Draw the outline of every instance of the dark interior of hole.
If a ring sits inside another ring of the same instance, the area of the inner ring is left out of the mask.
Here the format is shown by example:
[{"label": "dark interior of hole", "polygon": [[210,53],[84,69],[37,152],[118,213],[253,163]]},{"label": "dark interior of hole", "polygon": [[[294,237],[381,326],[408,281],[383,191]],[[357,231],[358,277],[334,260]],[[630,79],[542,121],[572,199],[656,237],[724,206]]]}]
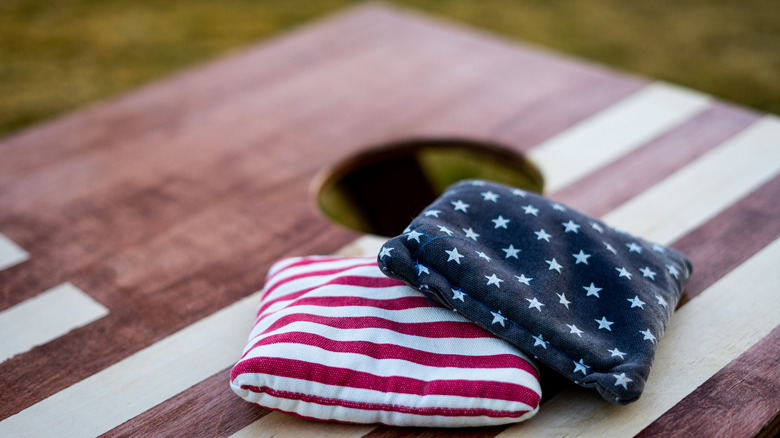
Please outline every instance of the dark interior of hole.
[{"label": "dark interior of hole", "polygon": [[461,141],[423,141],[406,143],[390,147],[382,148],[355,158],[334,170],[329,179],[320,189],[318,201],[323,211],[334,220],[345,226],[364,232],[385,236],[399,235],[416,215],[440,195],[446,186],[463,179],[474,178],[494,180],[533,191],[542,192],[542,176],[535,167],[522,157],[501,146],[477,144]]}]

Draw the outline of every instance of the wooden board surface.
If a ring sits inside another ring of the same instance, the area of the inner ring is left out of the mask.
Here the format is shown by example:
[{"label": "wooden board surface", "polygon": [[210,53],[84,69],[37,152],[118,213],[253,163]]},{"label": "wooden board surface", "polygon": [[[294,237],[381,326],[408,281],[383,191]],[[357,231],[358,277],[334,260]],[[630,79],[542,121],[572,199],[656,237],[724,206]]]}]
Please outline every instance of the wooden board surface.
[{"label": "wooden board surface", "polygon": [[[780,120],[721,103],[692,91],[632,77],[384,6],[367,5],[330,17],[247,50],[7,138],[0,143],[0,337],[15,340],[0,347],[0,394],[13,394],[0,404],[0,436],[186,435],[191,436],[458,436],[614,434],[755,436],[777,431],[779,370],[776,364],[780,302],[775,275],[780,219]],[[377,242],[329,222],[316,208],[310,185],[315,172],[380,142],[428,136],[460,137],[504,143],[535,160],[548,180],[549,196],[621,227],[670,244],[690,256],[696,270],[661,348],[706,348],[703,363],[663,349],[642,401],[648,409],[612,408],[568,385],[546,396],[538,417],[517,426],[450,431],[325,424],[296,419],[244,403],[227,386],[229,369],[240,353],[268,267],[283,256],[345,252],[370,254]],[[743,313],[729,313],[729,299],[747,301]],[[675,367],[685,367],[686,382],[675,381]],[[726,323],[732,332],[716,337]]]}]

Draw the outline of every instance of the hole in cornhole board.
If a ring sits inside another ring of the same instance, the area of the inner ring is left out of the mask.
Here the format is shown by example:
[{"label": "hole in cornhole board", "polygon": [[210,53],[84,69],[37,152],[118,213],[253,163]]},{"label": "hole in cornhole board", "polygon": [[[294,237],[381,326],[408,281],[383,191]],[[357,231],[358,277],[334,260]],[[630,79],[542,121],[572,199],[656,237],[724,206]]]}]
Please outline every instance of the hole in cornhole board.
[{"label": "hole in cornhole board", "polygon": [[462,139],[412,139],[372,147],[320,172],[312,183],[319,208],[336,223],[358,231],[388,237],[400,234],[415,216],[440,195],[447,186],[460,180],[473,178],[490,180],[507,184],[541,194],[543,187],[543,177],[538,168],[522,155],[500,144]]}]

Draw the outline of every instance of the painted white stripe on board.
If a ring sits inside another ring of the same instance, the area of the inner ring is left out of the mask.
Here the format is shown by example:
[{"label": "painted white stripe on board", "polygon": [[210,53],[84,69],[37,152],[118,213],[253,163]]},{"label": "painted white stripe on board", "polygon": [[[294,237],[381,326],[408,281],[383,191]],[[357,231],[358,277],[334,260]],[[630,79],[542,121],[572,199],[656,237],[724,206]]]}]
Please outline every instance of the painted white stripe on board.
[{"label": "painted white stripe on board", "polygon": [[233,365],[238,359],[246,339],[245,334],[253,322],[254,310],[259,300],[259,293],[255,293],[83,380],[0,422],[0,436],[29,437],[92,437],[102,434],[218,372]]},{"label": "painted white stripe on board", "polygon": [[302,419],[276,412],[271,412],[233,435],[229,438],[268,438],[272,437],[285,438],[328,438],[361,437],[374,429],[376,425],[355,425],[302,420]]},{"label": "painted white stripe on board", "polygon": [[556,191],[626,154],[689,119],[709,106],[708,96],[667,84],[656,82],[620,101],[606,109],[545,141],[528,152],[528,156],[540,169],[545,179],[545,192],[550,193]]},{"label": "painted white stripe on board", "polygon": [[[780,119],[774,116],[766,116],[743,131],[624,204],[604,217],[605,222],[624,229],[652,241],[671,243],[718,214],[735,202],[768,181],[780,172]],[[652,216],[652,221],[643,220],[648,216]]]},{"label": "painted white stripe on board", "polygon": [[603,437],[633,436],[679,402],[718,371],[764,337],[780,323],[780,297],[777,293],[777,286],[780,282],[780,270],[775,269],[780,256],[780,238],[748,260],[680,309],[673,318],[659,347],[644,393],[638,401],[626,406],[612,405],[601,399],[595,391],[578,388],[569,389],[557,395],[543,406],[538,415],[521,426],[508,429],[499,436],[504,437],[564,436]]},{"label": "painted white stripe on board", "polygon": [[44,344],[61,336],[77,328],[88,324],[108,314],[108,309],[70,283],[64,283],[3,311],[0,314],[0,362],[27,351],[36,346]]},{"label": "painted white stripe on board", "polygon": [[29,254],[7,237],[0,232],[0,271],[25,261],[29,259]]}]

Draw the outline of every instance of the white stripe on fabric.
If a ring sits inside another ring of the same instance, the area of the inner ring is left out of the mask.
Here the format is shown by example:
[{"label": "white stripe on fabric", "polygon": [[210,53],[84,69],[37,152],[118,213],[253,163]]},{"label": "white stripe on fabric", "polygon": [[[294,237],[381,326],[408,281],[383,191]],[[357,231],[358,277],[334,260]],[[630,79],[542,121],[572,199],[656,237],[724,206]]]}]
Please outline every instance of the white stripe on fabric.
[{"label": "white stripe on fabric", "polygon": [[568,436],[607,437],[633,436],[666,412],[722,368],[764,337],[780,323],[780,296],[777,292],[777,286],[780,282],[780,271],[776,266],[780,256],[780,238],[742,264],[678,310],[659,345],[653,367],[642,396],[638,401],[626,406],[609,405],[594,391],[573,389],[564,391],[551,399],[532,422],[506,430],[500,437]]},{"label": "white stripe on fabric", "polygon": [[[484,409],[500,411],[518,411],[532,409],[526,403],[518,401],[484,398],[479,396],[469,397],[452,395],[430,394],[423,395],[396,393],[353,387],[331,385],[297,378],[251,373],[239,374],[230,386],[243,397],[258,398],[260,393],[242,389],[243,384],[259,388],[269,388],[282,389],[286,392],[313,395],[317,397],[336,399],[357,402],[404,406],[424,408],[435,408],[444,406],[455,409]],[[539,382],[533,377],[529,385],[524,384],[526,380],[520,380],[516,384],[525,386],[540,396]],[[477,381],[476,385],[485,385],[490,383],[486,381]]]},{"label": "white stripe on fabric", "polygon": [[[401,426],[407,426],[424,424],[428,427],[461,427],[473,425],[474,417],[455,417],[408,414],[388,411],[372,411],[342,407],[324,406],[314,403],[278,398],[264,394],[264,403],[275,405],[289,412],[294,410],[306,412],[304,415],[332,420],[359,422],[378,422],[395,424]],[[287,423],[284,428],[279,428],[277,436],[299,437],[298,428],[303,421],[298,420]],[[357,427],[353,429],[347,430],[338,436],[345,437],[361,437],[365,432],[363,427]],[[507,423],[507,418],[497,418],[483,417],[481,423],[485,425],[495,425]],[[535,410],[511,421],[521,421],[536,414]],[[241,431],[233,436],[247,436]],[[267,415],[256,422],[262,424]],[[244,429],[254,430],[251,425]],[[262,428],[264,436],[267,428]],[[282,415],[272,413],[271,415]],[[373,429],[376,426],[369,426]]]},{"label": "white stripe on fabric", "polygon": [[[389,329],[377,328],[341,329],[306,321],[297,321],[263,335],[263,337],[293,332],[313,333],[337,341],[363,340],[378,344],[395,344],[434,354],[448,354],[458,356],[486,356],[504,354],[522,354],[513,348],[508,348],[510,344],[486,333],[486,337],[478,338],[433,338],[399,333]],[[409,324],[415,321],[408,321]]]},{"label": "white stripe on fabric", "polygon": [[[274,278],[274,282],[270,285],[267,285],[263,290],[268,290],[273,287],[275,287],[264,299],[264,301],[269,301],[292,292],[298,291],[320,285],[338,278],[346,276],[356,276],[374,278],[381,278],[386,277],[375,269],[367,271],[363,265],[357,267],[347,268],[343,271],[324,275],[309,275],[300,278],[289,280],[280,285],[281,281]],[[309,272],[301,272],[299,275],[307,274]],[[285,272],[279,275],[287,274]]]},{"label": "white stripe on fabric", "polygon": [[75,329],[88,324],[108,314],[109,310],[79,289],[70,283],[63,283],[21,303],[0,312],[0,362],[7,360],[15,355],[23,353],[35,347],[49,342]]},{"label": "white stripe on fabric", "polygon": [[29,254],[10,239],[1,233],[0,234],[0,270],[2,270],[23,262],[29,259]]},{"label": "white stripe on fabric", "polygon": [[[407,323],[411,321],[421,322],[460,321],[460,316],[453,312],[447,312],[443,314],[430,307],[422,307],[399,310],[381,310],[381,318],[400,323]],[[250,334],[250,339],[253,338],[270,327],[274,323],[283,317],[296,314],[306,314],[318,316],[333,316],[333,307],[323,306],[301,305],[299,306],[292,306],[269,315],[257,324],[252,330]],[[377,308],[364,306],[345,306],[340,308],[345,314],[349,314],[352,317],[380,316]]]},{"label": "white stripe on fabric", "polygon": [[297,275],[307,274],[311,272],[335,270],[346,270],[350,268],[360,269],[364,264],[374,262],[375,259],[364,257],[359,258],[338,260],[326,262],[321,262],[289,267],[282,271],[278,271],[273,278],[265,284],[264,288],[268,289],[273,287],[277,284]]},{"label": "white stripe on fabric", "polygon": [[[621,206],[604,217],[604,221],[651,240],[670,243],[702,224],[769,180],[780,172],[780,119],[774,116],[766,116],[735,136]],[[652,221],[646,220],[647,216],[652,216]]]},{"label": "white stripe on fabric", "polygon": [[[384,287],[371,287],[371,295],[367,295],[365,290],[366,286],[362,286],[341,284],[329,284],[310,291],[305,294],[305,298],[343,297],[350,298],[354,297],[370,299],[374,300],[391,301],[401,298],[406,298],[410,297],[410,290],[416,294],[420,293],[407,286],[403,285]],[[263,310],[263,314],[270,314],[281,309],[300,298],[300,297],[285,298],[282,294],[269,298],[263,302],[275,299],[280,299]],[[308,288],[306,287],[299,289],[286,291],[286,293],[291,295]],[[422,294],[417,296],[423,298]],[[377,268],[376,272],[381,272]]]},{"label": "white stripe on fabric", "polygon": [[664,83],[656,82],[629,96],[606,109],[545,141],[528,152],[529,158],[540,168],[545,179],[545,191],[549,193],[557,191],[599,168],[636,149],[649,141],[691,118],[709,106],[709,98],[705,95]]}]

